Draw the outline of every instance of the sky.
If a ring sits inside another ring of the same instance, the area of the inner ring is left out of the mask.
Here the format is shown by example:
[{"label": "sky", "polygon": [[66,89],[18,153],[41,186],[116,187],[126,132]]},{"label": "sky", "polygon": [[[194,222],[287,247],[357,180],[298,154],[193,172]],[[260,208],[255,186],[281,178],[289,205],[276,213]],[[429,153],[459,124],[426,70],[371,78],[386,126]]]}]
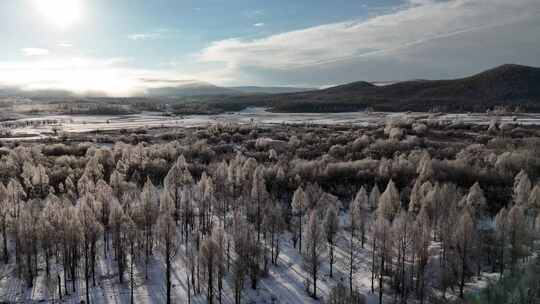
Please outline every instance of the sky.
[{"label": "sky", "polygon": [[247,85],[272,86],[300,86],[319,87],[356,81],[395,81],[411,79],[443,79],[469,75],[506,63],[540,66],[540,0],[241,0],[0,0],[0,86],[12,86],[27,90],[50,89],[70,90],[78,93],[99,92],[112,96],[130,96],[139,94],[152,87],[169,86],[195,80],[226,86]]}]

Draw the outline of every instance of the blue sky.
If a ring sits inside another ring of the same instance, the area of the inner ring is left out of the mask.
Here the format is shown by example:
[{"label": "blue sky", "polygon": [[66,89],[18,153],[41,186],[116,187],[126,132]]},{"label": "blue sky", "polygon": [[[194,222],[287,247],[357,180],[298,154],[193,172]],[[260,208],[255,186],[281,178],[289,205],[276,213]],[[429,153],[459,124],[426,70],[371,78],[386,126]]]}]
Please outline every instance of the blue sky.
[{"label": "blue sky", "polygon": [[27,89],[58,88],[81,92],[93,90],[106,92],[111,95],[128,95],[141,92],[147,87],[194,79],[222,85],[273,85],[322,86],[359,80],[378,81],[391,81],[415,78],[445,78],[465,75],[503,63],[540,64],[540,0],[332,0],[262,1],[224,0],[1,0],[0,5],[0,32],[3,42],[0,51],[0,85],[18,86]]}]

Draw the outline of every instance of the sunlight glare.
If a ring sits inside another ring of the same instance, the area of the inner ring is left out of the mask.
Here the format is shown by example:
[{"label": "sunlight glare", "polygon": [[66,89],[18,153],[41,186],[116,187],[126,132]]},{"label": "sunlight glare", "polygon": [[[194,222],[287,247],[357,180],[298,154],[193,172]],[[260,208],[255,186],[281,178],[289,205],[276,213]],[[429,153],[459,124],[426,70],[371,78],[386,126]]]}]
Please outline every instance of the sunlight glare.
[{"label": "sunlight glare", "polygon": [[82,15],[82,11],[81,0],[33,0],[35,7],[40,14],[49,22],[53,25],[63,29],[66,29],[73,25],[81,19]]}]

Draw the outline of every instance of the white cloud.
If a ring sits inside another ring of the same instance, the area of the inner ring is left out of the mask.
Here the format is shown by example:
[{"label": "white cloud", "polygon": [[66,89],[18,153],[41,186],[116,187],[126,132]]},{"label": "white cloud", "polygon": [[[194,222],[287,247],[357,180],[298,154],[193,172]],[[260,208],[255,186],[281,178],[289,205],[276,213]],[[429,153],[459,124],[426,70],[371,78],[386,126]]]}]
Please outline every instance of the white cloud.
[{"label": "white cloud", "polygon": [[[233,38],[214,42],[199,54],[199,60],[206,62],[220,62],[237,71],[241,70],[246,73],[253,73],[255,69],[275,72],[297,70],[301,74],[307,69],[338,66],[342,69],[333,71],[334,76],[344,72],[348,63],[355,62],[359,75],[363,66],[357,62],[401,63],[405,60],[416,60],[417,65],[443,56],[439,54],[448,54],[448,41],[453,41],[465,56],[446,60],[444,66],[452,68],[456,61],[467,62],[473,58],[490,58],[495,66],[504,57],[522,61],[523,47],[540,49],[537,30],[540,23],[540,2],[536,0],[460,0],[446,1],[424,0],[410,0],[409,5],[401,6],[374,17],[330,24],[269,36],[265,38],[252,40]],[[500,29],[518,25],[531,21],[536,27],[520,27],[522,31],[514,35],[508,34],[497,34]],[[485,49],[483,40],[477,37],[488,36],[495,33],[494,49]],[[410,66],[410,77],[428,77],[431,75],[414,75],[420,69]],[[507,43],[516,39],[516,35],[522,38],[517,45]],[[417,58],[410,51],[422,52],[424,58]],[[390,63],[386,70],[388,77],[393,77]],[[468,38],[474,35],[478,38],[474,41]]]},{"label": "white cloud", "polygon": [[168,29],[164,28],[163,29],[159,29],[152,31],[141,33],[136,33],[128,35],[128,39],[135,41],[154,40],[164,39],[168,39],[176,37],[180,34],[180,31],[172,29]]},{"label": "white cloud", "polygon": [[42,56],[49,55],[50,53],[50,51],[46,49],[40,48],[24,48],[20,50],[22,52],[24,56]]},{"label": "white cloud", "polygon": [[258,27],[262,27],[265,26],[265,23],[259,22],[260,23],[256,23],[252,26]]},{"label": "white cloud", "polygon": [[64,42],[62,43],[58,43],[57,46],[65,48],[70,48],[74,46],[70,43],[66,43]]}]

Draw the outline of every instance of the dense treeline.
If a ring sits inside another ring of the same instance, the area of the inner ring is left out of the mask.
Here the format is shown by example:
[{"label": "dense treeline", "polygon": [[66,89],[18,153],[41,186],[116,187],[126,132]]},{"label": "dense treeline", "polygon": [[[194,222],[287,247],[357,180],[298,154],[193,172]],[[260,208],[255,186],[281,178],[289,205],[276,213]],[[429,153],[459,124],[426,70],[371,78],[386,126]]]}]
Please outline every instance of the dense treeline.
[{"label": "dense treeline", "polygon": [[[245,289],[259,289],[261,279],[270,275],[270,270],[282,267],[282,250],[286,241],[299,251],[307,295],[334,303],[359,303],[369,296],[402,302],[463,297],[467,290],[467,283],[486,272],[513,275],[534,252],[540,218],[540,163],[538,129],[504,126],[494,121],[489,128],[428,121],[390,121],[384,126],[364,128],[348,126],[279,126],[268,128],[252,126],[218,125],[205,129],[183,129],[167,134],[116,135],[117,143],[110,147],[101,147],[93,143],[65,144],[16,144],[0,149],[0,233],[2,237],[1,254],[4,263],[14,265],[18,277],[31,287],[42,273],[56,284],[54,295],[65,298],[83,285],[86,303],[93,303],[90,290],[97,285],[96,266],[101,259],[113,259],[117,281],[130,289],[133,303],[134,275],[137,267],[149,277],[153,259],[158,259],[164,264],[166,300],[172,302],[174,297],[172,272],[178,267],[185,269],[188,303],[196,296],[204,296],[209,303],[245,302]],[[370,289],[360,292],[356,277],[362,263],[369,269]],[[320,280],[323,275],[334,279],[331,292],[321,292]],[[337,280],[344,272],[346,281]]]}]

